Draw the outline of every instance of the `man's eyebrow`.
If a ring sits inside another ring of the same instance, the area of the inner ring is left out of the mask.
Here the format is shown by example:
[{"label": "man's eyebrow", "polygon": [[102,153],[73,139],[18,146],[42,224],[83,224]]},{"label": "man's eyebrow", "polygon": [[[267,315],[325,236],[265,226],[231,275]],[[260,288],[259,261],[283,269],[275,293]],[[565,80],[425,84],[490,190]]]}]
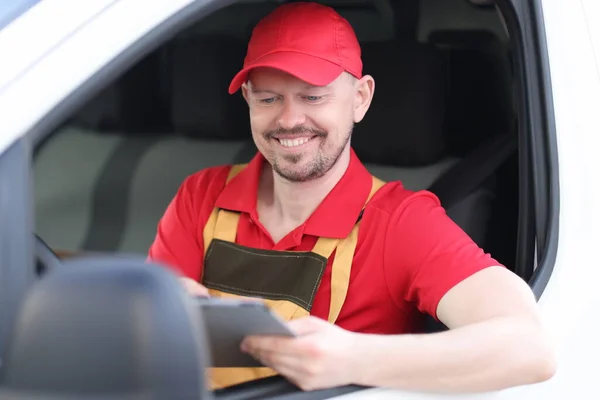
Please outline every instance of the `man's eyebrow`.
[{"label": "man's eyebrow", "polygon": [[[331,85],[330,84],[325,86],[317,86],[309,84],[306,84],[302,86],[301,90],[305,91],[321,89],[327,90],[331,89]],[[254,94],[260,94],[264,93],[273,94],[277,94],[274,91],[257,87],[255,86],[249,85],[249,90]]]},{"label": "man's eyebrow", "polygon": [[303,84],[303,90],[307,90],[322,89],[329,89],[331,88],[331,84],[330,84],[323,86],[317,86],[309,84],[305,84],[304,86]]},{"label": "man's eyebrow", "polygon": [[258,88],[254,86],[250,86],[250,90],[251,92],[256,94],[265,93],[269,93],[274,94],[274,92],[269,90]]}]

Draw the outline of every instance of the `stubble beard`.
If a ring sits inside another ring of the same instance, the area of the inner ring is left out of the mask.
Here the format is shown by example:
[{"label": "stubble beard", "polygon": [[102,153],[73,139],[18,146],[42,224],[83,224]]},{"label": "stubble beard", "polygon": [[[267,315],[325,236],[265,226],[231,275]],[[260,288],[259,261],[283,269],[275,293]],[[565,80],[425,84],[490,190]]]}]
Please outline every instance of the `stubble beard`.
[{"label": "stubble beard", "polygon": [[[302,154],[286,154],[281,156],[286,164],[292,164],[292,166],[286,168],[278,157],[272,154],[267,158],[275,172],[284,179],[290,182],[305,182],[323,177],[337,163],[348,143],[351,137],[353,129],[352,123],[344,140],[332,155],[326,155],[324,149],[328,135],[326,132],[305,129],[296,133],[304,133],[308,132],[315,133],[317,137],[321,137],[322,141],[316,154],[312,160],[304,167],[299,169],[293,167],[301,162],[308,155]],[[265,139],[269,140],[273,133],[271,132],[265,135]]]}]

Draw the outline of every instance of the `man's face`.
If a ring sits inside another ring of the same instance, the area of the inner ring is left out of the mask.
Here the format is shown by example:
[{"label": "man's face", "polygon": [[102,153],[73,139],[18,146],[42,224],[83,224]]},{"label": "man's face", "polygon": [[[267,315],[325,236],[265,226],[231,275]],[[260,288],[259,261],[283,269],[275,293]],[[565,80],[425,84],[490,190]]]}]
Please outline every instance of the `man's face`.
[{"label": "man's face", "polygon": [[[317,178],[329,171],[343,152],[349,150],[349,141],[353,125],[357,121],[357,99],[360,103],[360,96],[356,89],[359,81],[344,72],[330,84],[324,87],[312,86],[282,71],[266,68],[257,68],[252,71],[249,77],[249,82],[241,89],[249,105],[252,134],[257,147],[279,175],[290,181],[301,182]],[[361,114],[358,120],[363,119]]]}]

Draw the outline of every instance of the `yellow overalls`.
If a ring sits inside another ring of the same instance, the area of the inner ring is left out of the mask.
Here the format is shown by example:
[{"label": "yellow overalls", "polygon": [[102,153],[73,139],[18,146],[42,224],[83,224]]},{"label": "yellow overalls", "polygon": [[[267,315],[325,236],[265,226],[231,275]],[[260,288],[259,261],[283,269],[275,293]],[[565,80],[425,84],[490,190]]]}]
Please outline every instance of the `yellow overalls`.
[{"label": "yellow overalls", "polygon": [[[288,321],[310,315],[313,300],[329,257],[336,250],[332,266],[330,307],[328,319],[329,323],[335,323],[345,300],[349,284],[350,274],[355,248],[357,243],[360,218],[346,239],[326,238],[319,238],[311,252],[275,251],[268,251],[241,246],[235,243],[240,213],[214,208],[203,231],[205,254],[204,269],[201,283],[208,288],[211,296],[215,298],[230,298],[259,297],[282,319]],[[208,375],[212,390],[274,375],[275,371],[265,367],[255,368],[209,368]],[[372,189],[364,205],[386,183],[373,177]],[[233,166],[227,178],[227,183],[247,165],[245,163]]]}]

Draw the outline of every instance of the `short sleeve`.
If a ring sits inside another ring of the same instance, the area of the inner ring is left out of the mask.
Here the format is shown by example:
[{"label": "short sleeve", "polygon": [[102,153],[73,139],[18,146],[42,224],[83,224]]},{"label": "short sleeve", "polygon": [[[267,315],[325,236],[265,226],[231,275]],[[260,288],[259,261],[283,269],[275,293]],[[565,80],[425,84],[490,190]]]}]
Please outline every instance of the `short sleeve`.
[{"label": "short sleeve", "polygon": [[398,304],[412,303],[421,311],[437,318],[437,305],[447,291],[466,278],[483,269],[500,264],[484,251],[455,223],[449,218],[435,195],[427,191],[421,191],[413,194],[404,200],[400,206],[391,214],[384,245],[384,268],[390,294]]},{"label": "short sleeve", "polygon": [[203,252],[202,243],[198,243],[197,236],[198,211],[194,208],[194,195],[197,191],[198,177],[193,175],[185,179],[176,194],[167,207],[164,214],[159,221],[155,238],[148,252],[148,261],[158,262],[172,268],[182,275],[192,278],[198,278],[200,273],[200,265]]}]

